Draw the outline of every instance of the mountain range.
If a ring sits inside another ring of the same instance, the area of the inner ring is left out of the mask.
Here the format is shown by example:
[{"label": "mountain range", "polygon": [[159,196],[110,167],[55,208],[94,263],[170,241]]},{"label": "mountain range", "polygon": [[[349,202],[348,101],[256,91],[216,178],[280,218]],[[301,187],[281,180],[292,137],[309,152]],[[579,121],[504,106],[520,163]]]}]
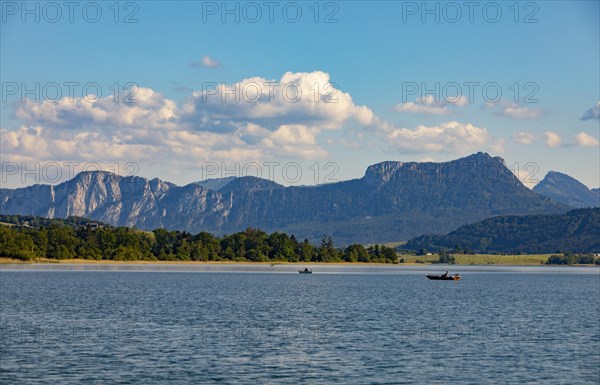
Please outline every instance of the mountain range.
[{"label": "mountain range", "polygon": [[591,207],[600,207],[600,188],[594,189],[590,189],[580,182],[566,174],[554,171],[549,171],[544,179],[533,188],[533,191],[539,194],[550,198],[557,202],[576,208]]},{"label": "mountain range", "polygon": [[269,232],[280,231],[313,241],[320,239],[324,234],[331,235],[339,246],[351,243],[378,243],[403,240],[425,233],[445,233],[465,224],[500,215],[552,214],[566,212],[570,207],[539,195],[524,186],[507,167],[503,159],[482,152],[448,162],[383,162],[369,166],[362,178],[324,185],[284,187],[272,181],[253,177],[240,177],[227,180],[196,182],[181,187],[155,178],[151,180],[136,176],[124,177],[106,172],[81,172],[69,181],[56,185],[34,185],[26,188],[0,190],[0,213],[56,217],[80,216],[119,226],[134,226],[141,229],[163,228],[193,232],[206,231],[218,234],[232,233],[250,227],[257,227]]}]

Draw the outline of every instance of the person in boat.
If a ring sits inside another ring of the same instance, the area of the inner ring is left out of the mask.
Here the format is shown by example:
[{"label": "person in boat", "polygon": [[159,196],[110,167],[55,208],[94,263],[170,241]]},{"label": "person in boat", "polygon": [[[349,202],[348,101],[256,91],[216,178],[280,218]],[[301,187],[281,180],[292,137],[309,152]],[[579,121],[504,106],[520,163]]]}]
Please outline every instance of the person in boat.
[{"label": "person in boat", "polygon": [[304,271],[307,272],[309,271],[307,267],[305,267]]},{"label": "person in boat", "polygon": [[449,273],[447,270],[442,276],[444,278],[448,277]]}]

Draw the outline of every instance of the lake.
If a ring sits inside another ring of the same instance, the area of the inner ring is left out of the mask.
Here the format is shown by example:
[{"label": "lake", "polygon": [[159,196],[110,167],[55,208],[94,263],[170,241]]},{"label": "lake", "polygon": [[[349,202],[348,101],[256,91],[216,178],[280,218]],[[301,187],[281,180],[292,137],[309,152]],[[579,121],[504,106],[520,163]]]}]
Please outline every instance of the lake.
[{"label": "lake", "polygon": [[[4,265],[0,267],[0,384],[185,384],[189,383],[390,384],[541,384],[598,384],[600,380],[600,269],[593,267],[429,266],[366,266],[314,265],[314,275],[297,274],[304,265],[53,265]],[[463,274],[462,281],[428,281],[423,274],[447,270]]]}]

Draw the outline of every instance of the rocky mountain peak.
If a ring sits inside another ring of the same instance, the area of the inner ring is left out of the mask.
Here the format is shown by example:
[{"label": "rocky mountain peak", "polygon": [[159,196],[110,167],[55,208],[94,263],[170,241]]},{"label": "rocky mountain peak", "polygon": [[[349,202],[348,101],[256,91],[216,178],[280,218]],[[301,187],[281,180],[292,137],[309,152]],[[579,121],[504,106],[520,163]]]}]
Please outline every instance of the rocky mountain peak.
[{"label": "rocky mountain peak", "polygon": [[283,186],[270,180],[260,178],[252,176],[247,176],[243,177],[240,177],[233,179],[219,190],[219,191],[223,193],[227,193],[233,191],[243,191],[248,192],[281,188],[283,188]]},{"label": "rocky mountain peak", "polygon": [[583,207],[596,207],[600,206],[600,194],[597,190],[591,190],[586,186],[574,178],[561,172],[553,171],[549,171],[542,181],[533,188],[534,192],[552,199],[557,202],[578,208]]},{"label": "rocky mountain peak", "polygon": [[384,183],[388,182],[396,172],[402,168],[406,163],[399,161],[385,161],[372,165],[368,167],[365,173],[364,179],[367,181],[380,181]]},{"label": "rocky mountain peak", "polygon": [[85,183],[102,181],[115,180],[121,179],[122,177],[116,174],[106,171],[99,171],[96,170],[92,171],[84,171],[80,172],[74,176],[71,182],[83,182]]}]

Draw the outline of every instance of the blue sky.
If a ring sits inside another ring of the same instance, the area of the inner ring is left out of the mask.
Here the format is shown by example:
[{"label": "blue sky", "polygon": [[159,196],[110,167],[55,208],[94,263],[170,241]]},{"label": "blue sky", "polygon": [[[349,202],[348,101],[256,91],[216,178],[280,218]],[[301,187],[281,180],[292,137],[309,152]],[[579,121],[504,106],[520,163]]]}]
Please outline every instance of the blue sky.
[{"label": "blue sky", "polygon": [[[40,171],[50,163],[79,162],[75,170],[90,162],[126,174],[123,165],[134,162],[137,175],[160,178],[181,184],[224,174],[203,169],[224,162],[231,171],[251,163],[260,165],[266,178],[266,162],[297,163],[303,175],[298,181],[277,171],[273,179],[284,184],[325,182],[360,177],[368,165],[383,160],[445,161],[482,150],[501,157],[524,178],[534,171],[527,181],[530,186],[549,170],[563,171],[592,187],[598,187],[600,169],[598,103],[600,99],[600,10],[598,1],[476,2],[471,14],[463,2],[429,2],[424,10],[422,2],[378,1],[300,2],[274,2],[273,23],[269,19],[269,2],[228,2],[230,13],[223,14],[223,2],[178,1],[120,2],[118,16],[113,2],[79,2],[69,23],[68,9],[59,3],[61,18],[51,4],[42,2],[28,14],[19,2],[2,2],[1,43],[2,110],[1,114],[3,185],[10,187],[55,181]],[[274,100],[223,99],[223,89],[213,89],[218,83],[253,90],[271,80],[278,81]],[[110,97],[114,83],[121,87],[130,82],[138,86],[135,103],[116,103]],[[83,84],[96,83],[102,91],[101,100],[82,98]],[[281,97],[284,84],[302,89],[301,101],[293,102]],[[68,82],[75,82],[73,100],[53,101],[52,84],[57,83],[64,98],[69,93]],[[24,163],[30,168],[38,166],[37,177],[23,178],[12,166]],[[28,100],[22,100],[24,86],[31,89]],[[257,7],[262,15],[251,23]],[[335,170],[335,177],[328,180],[323,176]],[[322,102],[330,94],[336,102]],[[97,7],[102,13],[93,24]],[[293,23],[298,8],[303,14]],[[423,86],[433,92],[420,94]],[[315,162],[321,171],[315,178]],[[419,92],[409,92],[417,84]]]}]

